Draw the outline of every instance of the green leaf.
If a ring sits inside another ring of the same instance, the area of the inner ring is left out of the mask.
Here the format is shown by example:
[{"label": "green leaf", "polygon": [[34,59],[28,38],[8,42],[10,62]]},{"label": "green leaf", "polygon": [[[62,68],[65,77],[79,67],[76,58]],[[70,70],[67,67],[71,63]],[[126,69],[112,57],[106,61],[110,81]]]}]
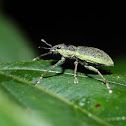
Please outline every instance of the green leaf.
[{"label": "green leaf", "polygon": [[[62,67],[57,67],[52,70],[45,75],[43,79],[38,85],[34,86],[31,84],[39,78],[41,74],[51,67],[52,61],[42,60],[40,61],[24,62],[6,63],[0,64],[0,89],[4,96],[6,93],[6,99],[9,98],[9,104],[15,104],[15,106],[23,111],[19,120],[18,115],[20,110],[13,116],[10,115],[9,118],[14,119],[18,121],[23,120],[23,115],[27,115],[29,121],[29,114],[35,113],[35,117],[39,117],[39,124],[44,122],[49,125],[60,126],[68,125],[69,126],[94,125],[92,126],[105,125],[107,126],[112,125],[126,125],[126,114],[125,110],[126,96],[125,89],[126,91],[126,80],[125,76],[121,75],[112,74],[108,75],[102,75],[107,79],[113,90],[113,94],[108,94],[108,90],[103,83],[100,77],[96,74],[88,74],[88,76],[79,72],[78,73],[78,79],[79,83],[74,85],[73,80],[73,75],[74,71],[71,69],[66,69],[64,73],[62,73]],[[3,108],[9,107],[5,99],[5,101],[1,108],[4,114],[7,111]]]},{"label": "green leaf", "polygon": [[18,25],[18,24],[8,17],[0,13],[0,62],[8,62],[21,61],[26,60],[24,61],[32,60],[35,56],[36,53],[33,50],[31,44],[30,46],[30,42],[28,43],[29,40],[28,39],[21,29]]},{"label": "green leaf", "polygon": [[[0,122],[1,126],[35,126],[37,124],[38,126],[42,126],[41,125],[42,122],[44,126],[51,126],[51,125],[48,121],[44,121],[47,119],[44,120],[43,118],[45,117],[41,115],[42,118],[41,119],[38,115],[38,113],[32,111],[31,112],[29,108],[25,108],[25,106],[22,108],[21,108],[10,99],[9,98],[11,97],[14,99],[14,97],[13,92],[9,97],[5,96],[10,94],[9,93],[7,94],[0,89]],[[4,89],[6,90],[5,87]]]}]

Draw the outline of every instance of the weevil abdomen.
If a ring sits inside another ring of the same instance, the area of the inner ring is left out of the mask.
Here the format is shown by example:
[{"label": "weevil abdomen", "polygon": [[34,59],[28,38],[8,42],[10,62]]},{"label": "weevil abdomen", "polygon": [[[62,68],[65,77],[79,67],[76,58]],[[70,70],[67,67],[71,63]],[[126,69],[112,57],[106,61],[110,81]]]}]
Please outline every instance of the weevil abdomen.
[{"label": "weevil abdomen", "polygon": [[78,46],[75,54],[76,57],[82,60],[84,60],[91,63],[104,65],[105,66],[114,66],[114,63],[108,54],[101,50],[97,48],[91,47],[82,46]]}]

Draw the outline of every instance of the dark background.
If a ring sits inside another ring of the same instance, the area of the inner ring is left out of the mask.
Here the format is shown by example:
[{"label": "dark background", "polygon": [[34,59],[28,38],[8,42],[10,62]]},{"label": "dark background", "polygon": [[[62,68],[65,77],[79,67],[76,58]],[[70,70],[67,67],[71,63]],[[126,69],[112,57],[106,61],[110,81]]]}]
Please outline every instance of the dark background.
[{"label": "dark background", "polygon": [[125,13],[123,10],[123,5],[116,4],[107,2],[101,2],[101,3],[94,1],[96,2],[84,2],[80,3],[75,1],[75,4],[72,0],[72,3],[66,2],[47,2],[47,3],[40,1],[12,0],[7,0],[3,1],[3,7],[4,11],[7,15],[15,20],[22,28],[28,37],[32,40],[31,42],[37,51],[41,51],[42,50],[36,48],[42,44],[40,41],[41,38],[45,39],[49,44],[55,45],[61,43],[70,44],[78,46],[78,45],[87,46],[91,46],[99,48],[103,50],[109,54],[111,56],[116,56],[124,55],[126,51],[125,52],[126,42],[126,34],[124,26],[125,24]]}]

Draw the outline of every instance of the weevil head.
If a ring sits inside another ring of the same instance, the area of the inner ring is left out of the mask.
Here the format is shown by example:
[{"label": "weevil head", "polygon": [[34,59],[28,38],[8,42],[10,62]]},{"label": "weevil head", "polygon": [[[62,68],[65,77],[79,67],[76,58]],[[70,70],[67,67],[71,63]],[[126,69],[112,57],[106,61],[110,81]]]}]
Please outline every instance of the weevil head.
[{"label": "weevil head", "polygon": [[50,48],[50,51],[54,53],[58,53],[58,51],[63,49],[67,47],[66,46],[65,44],[59,44],[57,45],[56,45]]},{"label": "weevil head", "polygon": [[40,47],[42,48],[51,50],[47,53],[45,54],[44,55],[44,56],[48,54],[54,53],[54,54],[58,53],[65,57],[75,58],[74,57],[75,53],[77,49],[75,46],[71,45],[60,44],[53,46],[45,41],[46,40],[42,39],[40,40],[51,48],[44,47]]},{"label": "weevil head", "polygon": [[65,57],[73,57],[76,49],[76,47],[72,45],[68,45],[68,46],[64,44],[60,44],[56,45],[50,48],[50,52],[57,53],[58,53]]}]

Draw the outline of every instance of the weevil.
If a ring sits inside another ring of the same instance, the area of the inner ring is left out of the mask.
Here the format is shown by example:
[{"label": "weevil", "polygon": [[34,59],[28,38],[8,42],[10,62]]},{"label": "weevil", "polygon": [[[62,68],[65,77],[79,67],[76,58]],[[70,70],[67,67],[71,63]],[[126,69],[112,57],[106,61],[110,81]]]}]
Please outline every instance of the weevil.
[{"label": "weevil", "polygon": [[87,69],[96,73],[102,78],[104,83],[107,87],[109,89],[109,93],[112,93],[112,89],[107,81],[99,71],[98,69],[93,66],[114,66],[114,62],[113,61],[109,55],[103,51],[97,48],[84,46],[78,46],[70,45],[60,44],[53,46],[52,45],[47,43],[46,41],[42,39],[41,41],[43,42],[51,48],[42,47],[42,48],[47,49],[49,49],[49,52],[41,55],[40,56],[33,59],[33,61],[40,59],[40,57],[45,56],[45,55],[54,53],[54,54],[58,53],[62,56],[60,60],[49,69],[41,75],[41,76],[34,84],[40,83],[40,82],[45,74],[46,74],[51,70],[57,66],[63,64],[67,58],[75,59],[74,66],[75,64],[74,73],[74,83],[78,83],[77,76],[77,71],[78,63],[79,63],[85,67]]}]

